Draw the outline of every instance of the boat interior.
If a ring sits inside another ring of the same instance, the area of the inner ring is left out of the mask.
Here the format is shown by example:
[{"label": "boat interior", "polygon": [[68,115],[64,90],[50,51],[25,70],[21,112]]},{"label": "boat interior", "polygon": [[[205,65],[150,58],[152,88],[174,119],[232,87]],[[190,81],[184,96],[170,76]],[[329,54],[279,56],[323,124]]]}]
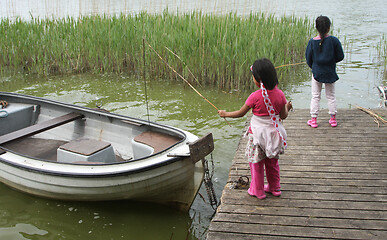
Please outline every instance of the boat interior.
[{"label": "boat interior", "polygon": [[10,151],[29,157],[46,160],[78,164],[105,164],[116,163],[144,158],[162,151],[182,141],[183,137],[178,135],[172,135],[159,129],[142,124],[125,120],[115,119],[111,116],[96,112],[89,112],[80,113],[69,108],[67,113],[63,109],[58,113],[51,109],[46,109],[35,103],[24,103],[10,102],[0,116],[0,154]]}]

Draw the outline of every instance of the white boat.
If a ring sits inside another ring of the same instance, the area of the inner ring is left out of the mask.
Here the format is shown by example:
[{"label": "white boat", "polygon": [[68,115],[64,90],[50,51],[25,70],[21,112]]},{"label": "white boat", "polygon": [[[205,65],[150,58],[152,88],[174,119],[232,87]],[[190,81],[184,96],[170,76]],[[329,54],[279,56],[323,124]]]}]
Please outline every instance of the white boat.
[{"label": "white boat", "polygon": [[214,150],[213,141],[211,133],[200,139],[195,135],[177,128],[143,120],[37,97],[5,92],[0,92],[0,100],[4,101],[5,108],[0,109],[0,181],[11,187],[24,192],[43,197],[65,200],[80,201],[96,201],[129,199],[133,200],[153,202],[170,205],[183,210],[189,209],[202,183],[204,173],[203,158]]}]

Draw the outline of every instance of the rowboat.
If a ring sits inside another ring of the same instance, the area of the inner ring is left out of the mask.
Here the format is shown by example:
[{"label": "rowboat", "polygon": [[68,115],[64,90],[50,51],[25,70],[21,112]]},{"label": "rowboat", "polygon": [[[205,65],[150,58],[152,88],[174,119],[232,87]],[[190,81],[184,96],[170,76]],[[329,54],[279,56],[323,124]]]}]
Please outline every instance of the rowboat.
[{"label": "rowboat", "polygon": [[210,133],[200,138],[186,131],[170,126],[90,108],[65,103],[37,97],[14,93],[0,92],[0,98],[4,107],[0,111],[0,181],[14,189],[41,197],[73,201],[90,201],[127,200],[144,201],[165,204],[183,210],[189,209],[203,181],[205,157],[214,150],[212,134]]}]

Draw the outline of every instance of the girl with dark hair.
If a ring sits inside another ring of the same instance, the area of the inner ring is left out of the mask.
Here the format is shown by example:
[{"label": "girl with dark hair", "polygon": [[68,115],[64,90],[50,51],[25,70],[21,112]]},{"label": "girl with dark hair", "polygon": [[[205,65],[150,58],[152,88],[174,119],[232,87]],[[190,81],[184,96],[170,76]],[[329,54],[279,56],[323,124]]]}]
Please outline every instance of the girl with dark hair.
[{"label": "girl with dark hair", "polygon": [[[243,117],[251,108],[253,115],[251,119],[249,130],[245,133],[249,138],[245,153],[249,162],[251,173],[251,182],[247,193],[260,199],[266,198],[265,192],[270,192],[275,196],[281,196],[280,185],[280,171],[278,162],[279,154],[283,153],[286,146],[286,132],[282,124],[281,119],[285,119],[288,115],[288,111],[292,108],[291,102],[287,102],[284,93],[277,87],[278,83],[277,73],[273,64],[266,57],[255,61],[251,68],[254,82],[260,89],[252,93],[247,99],[245,103],[239,110],[232,112],[227,112],[223,110],[218,111],[219,116],[224,118],[227,117],[236,118]],[[264,171],[266,168],[266,176],[268,184],[264,186]]]},{"label": "girl with dark hair", "polygon": [[326,96],[328,103],[328,109],[331,116],[329,122],[333,128],[337,126],[336,113],[335,83],[339,78],[336,72],[336,63],[341,61],[344,59],[344,55],[341,43],[337,38],[328,34],[330,30],[331,23],[328,17],[324,16],[319,16],[316,20],[316,28],[319,34],[319,35],[309,40],[309,42],[307,46],[305,55],[307,64],[312,70],[312,96],[310,108],[311,119],[307,122],[311,127],[316,128],[318,127],[317,120],[320,108],[320,104],[322,85],[324,82],[325,86]]}]

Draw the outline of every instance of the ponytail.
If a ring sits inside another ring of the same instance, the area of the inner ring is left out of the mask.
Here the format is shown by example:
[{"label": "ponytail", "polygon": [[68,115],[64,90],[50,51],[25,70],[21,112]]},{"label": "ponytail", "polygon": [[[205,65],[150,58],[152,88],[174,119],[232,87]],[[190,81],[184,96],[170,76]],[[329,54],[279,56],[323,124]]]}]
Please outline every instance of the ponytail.
[{"label": "ponytail", "polygon": [[322,45],[325,39],[325,37],[321,37],[319,45],[319,51],[322,52]]},{"label": "ponytail", "polygon": [[319,45],[320,52],[322,52],[322,46],[325,39],[325,35],[329,32],[331,23],[329,18],[325,16],[320,15],[316,20],[316,28],[319,33],[321,39]]}]

